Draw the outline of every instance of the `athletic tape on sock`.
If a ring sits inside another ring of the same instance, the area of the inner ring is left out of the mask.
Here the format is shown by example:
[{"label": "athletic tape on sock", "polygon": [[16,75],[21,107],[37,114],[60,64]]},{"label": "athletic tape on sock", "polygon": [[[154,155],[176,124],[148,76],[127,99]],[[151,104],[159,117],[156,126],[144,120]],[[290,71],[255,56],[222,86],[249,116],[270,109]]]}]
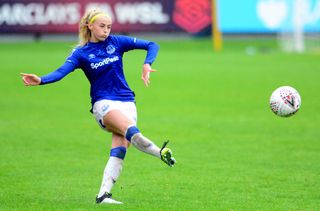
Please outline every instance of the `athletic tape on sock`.
[{"label": "athletic tape on sock", "polygon": [[126,152],[126,148],[122,146],[118,147],[117,147],[110,150],[110,156],[119,158],[123,160],[125,158]]},{"label": "athletic tape on sock", "polygon": [[139,129],[135,126],[129,126],[127,130],[125,136],[128,141],[131,141],[132,136],[133,136],[138,133],[140,133]]}]

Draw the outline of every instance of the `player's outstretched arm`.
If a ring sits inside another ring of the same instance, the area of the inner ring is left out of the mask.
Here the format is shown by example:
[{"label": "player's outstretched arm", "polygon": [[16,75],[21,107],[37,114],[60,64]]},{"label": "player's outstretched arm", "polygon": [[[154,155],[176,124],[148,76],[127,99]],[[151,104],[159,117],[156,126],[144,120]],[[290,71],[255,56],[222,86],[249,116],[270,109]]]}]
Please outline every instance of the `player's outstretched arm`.
[{"label": "player's outstretched arm", "polygon": [[22,79],[25,85],[28,86],[36,86],[40,84],[41,82],[41,78],[34,74],[21,73]]},{"label": "player's outstretched arm", "polygon": [[151,68],[150,64],[144,64],[143,66],[143,70],[141,79],[142,79],[146,87],[148,87],[148,86],[150,83],[150,72],[154,72],[157,70],[151,69]]}]

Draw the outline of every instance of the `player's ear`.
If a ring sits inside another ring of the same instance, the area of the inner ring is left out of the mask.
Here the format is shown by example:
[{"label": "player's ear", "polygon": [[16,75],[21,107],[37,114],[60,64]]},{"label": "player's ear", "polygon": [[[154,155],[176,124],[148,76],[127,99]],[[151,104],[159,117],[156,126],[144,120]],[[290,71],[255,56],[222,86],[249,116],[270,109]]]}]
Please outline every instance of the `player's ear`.
[{"label": "player's ear", "polygon": [[93,26],[92,22],[91,24],[90,22],[88,25],[89,30],[92,30]]}]

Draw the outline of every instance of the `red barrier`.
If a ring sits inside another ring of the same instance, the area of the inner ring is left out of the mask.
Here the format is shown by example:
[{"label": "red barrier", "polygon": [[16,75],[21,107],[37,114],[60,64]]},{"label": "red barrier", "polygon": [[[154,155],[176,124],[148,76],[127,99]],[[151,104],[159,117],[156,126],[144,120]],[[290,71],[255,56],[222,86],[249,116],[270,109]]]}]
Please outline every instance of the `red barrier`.
[{"label": "red barrier", "polygon": [[198,32],[211,25],[210,0],[150,0],[128,0],[124,1],[112,0],[95,0],[94,2],[82,0],[59,0],[55,1],[43,0],[22,0],[18,1],[14,0],[2,0],[0,3],[0,33],[8,32],[11,33],[66,33],[70,32],[74,33],[78,31],[78,24],[81,17],[87,9],[98,7],[110,15],[113,20],[113,32],[127,33],[130,32],[153,32],[176,31],[185,31],[193,33]]}]

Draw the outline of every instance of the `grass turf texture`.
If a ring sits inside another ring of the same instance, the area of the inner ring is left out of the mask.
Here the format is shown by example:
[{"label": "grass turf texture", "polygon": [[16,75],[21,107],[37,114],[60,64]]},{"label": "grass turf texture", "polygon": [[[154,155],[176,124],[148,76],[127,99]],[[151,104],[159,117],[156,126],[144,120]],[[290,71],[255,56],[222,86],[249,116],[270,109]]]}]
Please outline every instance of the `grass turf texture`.
[{"label": "grass turf texture", "polygon": [[[90,113],[89,84],[81,70],[75,71],[58,83],[40,87],[23,87],[19,72],[28,72],[43,75],[59,67],[71,50],[73,43],[22,43],[0,44],[1,72],[0,183],[0,209],[44,209],[86,210],[91,209],[109,209],[172,210],[315,210],[320,209],[320,144],[319,55],[292,55],[280,53],[272,41],[226,41],[224,52],[212,53],[210,40],[192,40],[188,41],[159,41],[161,49],[157,60],[153,67],[159,71],[153,74],[150,88],[144,88],[140,75],[145,53],[141,51],[130,52],[125,55],[125,71],[131,88],[136,92],[140,130],[160,146],[166,138],[171,140],[170,145],[178,162],[174,168],[169,168],[159,160],[144,154],[132,147],[128,151],[122,175],[113,190],[114,198],[124,202],[122,206],[94,205],[94,198],[99,189],[103,171],[110,149],[110,135],[101,130]],[[302,97],[302,108],[295,116],[288,118],[277,117],[269,109],[268,101],[273,89],[283,85],[291,85],[299,91]],[[246,52],[246,46],[253,46],[256,50],[253,55],[250,47],[250,56]]]}]

